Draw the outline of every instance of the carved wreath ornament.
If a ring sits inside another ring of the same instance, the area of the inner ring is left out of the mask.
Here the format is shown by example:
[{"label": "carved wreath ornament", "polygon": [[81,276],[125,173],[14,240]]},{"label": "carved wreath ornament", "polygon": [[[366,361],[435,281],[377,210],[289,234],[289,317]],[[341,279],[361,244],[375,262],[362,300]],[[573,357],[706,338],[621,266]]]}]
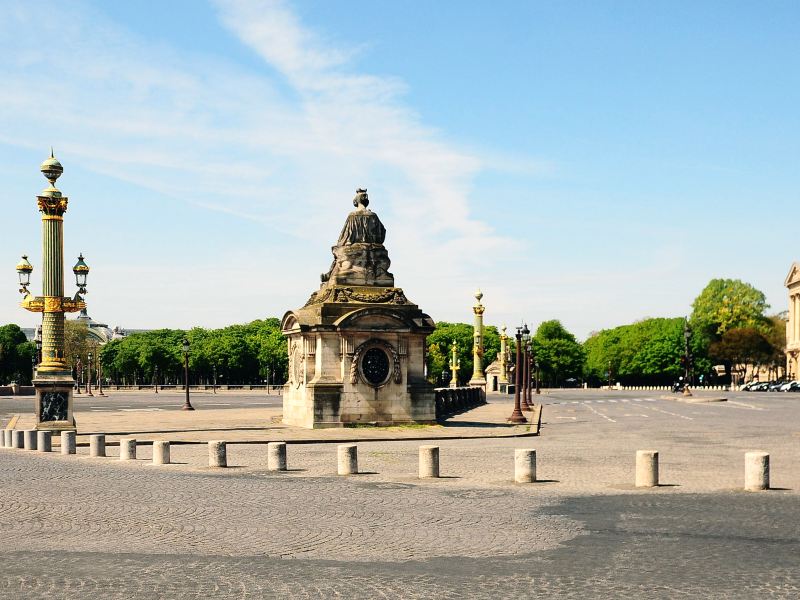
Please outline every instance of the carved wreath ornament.
[{"label": "carved wreath ornament", "polygon": [[[392,358],[393,368],[393,378],[395,383],[402,383],[402,376],[399,355],[394,347],[390,343],[376,338],[373,338],[361,344],[355,349],[352,360],[350,371],[350,381],[353,385],[357,383],[360,375],[364,377],[359,368],[363,356],[365,352],[373,348],[379,348],[386,351]],[[376,385],[365,379],[365,383],[375,387],[379,387],[384,384]]]}]

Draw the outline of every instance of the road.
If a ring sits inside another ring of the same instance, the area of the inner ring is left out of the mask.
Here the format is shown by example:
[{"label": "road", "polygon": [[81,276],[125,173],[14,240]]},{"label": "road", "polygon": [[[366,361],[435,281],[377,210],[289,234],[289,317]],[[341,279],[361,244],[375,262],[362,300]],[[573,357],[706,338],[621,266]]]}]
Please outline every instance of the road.
[{"label": "road", "polygon": [[[567,391],[545,395],[541,438],[441,441],[442,480],[423,481],[415,478],[418,442],[359,443],[360,476],[336,477],[333,444],[289,446],[289,473],[268,473],[263,445],[231,445],[228,470],[207,469],[207,450],[201,446],[173,446],[173,466],[151,467],[148,446],[139,446],[139,460],[125,463],[114,458],[89,458],[81,447],[78,457],[0,449],[0,597],[45,598],[244,598],[248,597],[443,598],[798,598],[800,590],[800,394],[731,394],[727,403],[685,404],[635,392]],[[770,452],[773,490],[761,493],[741,492],[744,451],[761,448]],[[644,490],[633,488],[633,454],[644,448],[661,451],[662,487]],[[539,484],[514,485],[511,480],[514,447],[537,448]]]}]

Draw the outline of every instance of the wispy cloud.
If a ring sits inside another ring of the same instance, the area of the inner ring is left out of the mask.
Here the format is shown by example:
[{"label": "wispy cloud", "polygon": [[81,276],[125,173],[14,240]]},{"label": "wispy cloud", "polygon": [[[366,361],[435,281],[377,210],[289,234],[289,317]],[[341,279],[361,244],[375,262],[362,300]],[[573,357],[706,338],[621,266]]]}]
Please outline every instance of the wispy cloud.
[{"label": "wispy cloud", "polygon": [[[0,68],[4,84],[0,91],[0,143],[21,147],[46,147],[55,139],[60,153],[88,170],[201,207],[270,226],[300,238],[334,241],[355,187],[368,186],[376,209],[388,226],[390,250],[400,284],[430,312],[449,313],[454,298],[463,298],[476,285],[474,271],[489,273],[488,258],[519,246],[492,229],[472,208],[472,181],[480,171],[508,161],[454,144],[441,132],[426,124],[404,100],[405,85],[400,79],[359,72],[353,60],[360,48],[338,46],[304,25],[286,2],[234,0],[215,2],[222,24],[280,75],[282,81],[271,80],[268,71],[249,71],[223,57],[196,56],[170,46],[147,42],[83,4],[19,5],[6,10],[0,22],[0,51],[5,58]],[[430,276],[430,266],[451,276],[450,298],[442,295]],[[314,285],[314,281],[289,281],[284,284],[301,302]],[[293,259],[314,262],[316,271],[326,268],[329,258],[298,251]],[[516,160],[512,167],[532,171],[552,168],[545,162]],[[236,231],[220,232],[236,245]],[[271,269],[256,260],[246,268]],[[285,252],[284,248],[267,248],[263,251]],[[43,47],[41,40],[59,40]],[[242,310],[243,318],[258,316]]]}]

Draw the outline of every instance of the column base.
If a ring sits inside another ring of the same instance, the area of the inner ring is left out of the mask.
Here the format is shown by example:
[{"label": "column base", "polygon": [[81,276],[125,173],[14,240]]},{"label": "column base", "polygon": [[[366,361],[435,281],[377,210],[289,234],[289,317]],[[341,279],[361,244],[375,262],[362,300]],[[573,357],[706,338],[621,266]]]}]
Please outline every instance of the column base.
[{"label": "column base", "polygon": [[55,373],[38,374],[33,383],[35,390],[35,426],[37,430],[64,431],[76,431],[76,424],[73,413],[73,388],[75,383],[69,372]]}]

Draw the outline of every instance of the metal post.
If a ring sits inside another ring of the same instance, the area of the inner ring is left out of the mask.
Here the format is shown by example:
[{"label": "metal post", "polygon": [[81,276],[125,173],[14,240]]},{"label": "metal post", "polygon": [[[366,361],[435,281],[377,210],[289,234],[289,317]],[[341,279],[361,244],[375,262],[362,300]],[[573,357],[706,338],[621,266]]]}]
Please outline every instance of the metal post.
[{"label": "metal post", "polygon": [[516,347],[515,380],[515,391],[514,408],[511,416],[509,417],[508,422],[515,424],[523,424],[528,422],[521,410],[520,403],[520,388],[522,381],[522,352],[521,348],[522,340],[522,329],[520,326],[517,330],[516,339],[517,343]]},{"label": "metal post", "polygon": [[87,375],[86,388],[86,394],[89,396],[93,396],[91,388],[92,375],[93,363],[93,356],[91,352],[88,355]]},{"label": "metal post", "polygon": [[99,396],[104,397],[106,396],[103,391],[102,370],[102,363],[98,354],[97,365],[97,377]]},{"label": "metal post", "polygon": [[154,368],[154,393],[157,394],[159,393],[158,386],[158,367],[157,364]]},{"label": "metal post", "polygon": [[523,350],[522,375],[521,406],[522,410],[530,411],[532,408],[528,400],[530,387],[530,373],[529,350],[527,342],[523,339]]},{"label": "metal post", "polygon": [[183,344],[184,358],[185,394],[185,402],[182,408],[184,410],[193,411],[194,409],[190,401],[189,378],[189,344],[188,340],[184,340]]}]

